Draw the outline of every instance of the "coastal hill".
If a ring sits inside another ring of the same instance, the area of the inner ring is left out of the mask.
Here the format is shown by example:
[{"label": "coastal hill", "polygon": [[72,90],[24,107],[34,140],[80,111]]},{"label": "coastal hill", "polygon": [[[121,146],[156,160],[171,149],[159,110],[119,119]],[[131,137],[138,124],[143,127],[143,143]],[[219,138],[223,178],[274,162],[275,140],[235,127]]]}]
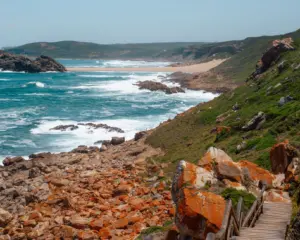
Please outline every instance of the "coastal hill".
[{"label": "coastal hill", "polygon": [[62,41],[58,42],[41,42],[31,43],[16,47],[12,48],[4,49],[7,51],[16,54],[21,54],[30,56],[34,56],[45,55],[55,58],[59,58],[100,59],[147,59],[151,60],[160,58],[173,53],[174,49],[183,48],[196,44],[201,46],[201,43],[194,43],[190,42],[184,43],[156,43],[134,44],[99,44],[86,42],[68,41]]},{"label": "coastal hill", "polygon": [[198,76],[204,81],[228,81],[228,83],[233,83],[238,84],[243,82],[251,72],[257,60],[266,49],[270,47],[273,40],[283,38],[289,36],[296,39],[300,37],[300,29],[293,32],[281,35],[254,37],[250,37],[243,40],[209,43],[200,42],[156,43],[132,44],[98,44],[94,43],[70,41],[52,42],[41,42],[31,43],[16,47],[4,49],[6,51],[15,54],[19,54],[31,56],[37,56],[44,55],[56,58],[108,59],[127,59],[160,60],[164,60],[183,63],[188,65],[203,62],[207,62],[216,59],[229,59],[213,69],[208,76]]}]

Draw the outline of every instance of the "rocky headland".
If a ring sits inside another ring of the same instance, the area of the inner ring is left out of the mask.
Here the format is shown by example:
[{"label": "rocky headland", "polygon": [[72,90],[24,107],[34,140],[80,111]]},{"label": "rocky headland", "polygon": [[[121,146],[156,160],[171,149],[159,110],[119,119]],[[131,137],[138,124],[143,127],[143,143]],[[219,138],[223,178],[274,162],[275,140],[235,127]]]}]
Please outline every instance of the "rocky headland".
[{"label": "rocky headland", "polygon": [[4,71],[25,72],[32,73],[47,72],[52,71],[61,72],[65,72],[66,68],[61,64],[54,60],[53,58],[42,55],[34,60],[31,59],[27,57],[20,55],[16,55],[8,53],[1,51],[0,54],[0,70]]}]

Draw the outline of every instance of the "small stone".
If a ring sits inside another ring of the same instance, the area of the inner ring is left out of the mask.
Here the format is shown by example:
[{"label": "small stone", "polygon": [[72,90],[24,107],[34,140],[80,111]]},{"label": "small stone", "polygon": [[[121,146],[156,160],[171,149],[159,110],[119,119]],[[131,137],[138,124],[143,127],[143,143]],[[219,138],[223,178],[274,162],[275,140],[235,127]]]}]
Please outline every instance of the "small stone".
[{"label": "small stone", "polygon": [[100,152],[103,152],[107,150],[107,146],[102,144],[102,146],[100,148]]},{"label": "small stone", "polygon": [[116,221],[113,225],[114,225],[114,228],[119,229],[124,229],[129,223],[127,218],[122,218],[124,219],[120,219]]},{"label": "small stone", "polygon": [[1,208],[0,209],[0,227],[4,227],[11,221],[13,217],[12,214],[11,214],[7,211]]}]

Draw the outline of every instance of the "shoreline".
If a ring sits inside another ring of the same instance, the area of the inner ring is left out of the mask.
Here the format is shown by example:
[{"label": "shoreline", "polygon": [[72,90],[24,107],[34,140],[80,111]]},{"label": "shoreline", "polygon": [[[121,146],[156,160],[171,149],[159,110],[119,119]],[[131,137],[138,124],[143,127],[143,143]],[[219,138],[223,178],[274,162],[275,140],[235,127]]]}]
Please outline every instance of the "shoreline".
[{"label": "shoreline", "polygon": [[225,59],[220,59],[216,60],[213,60],[209,62],[185,66],[167,67],[148,67],[118,68],[112,68],[90,67],[81,67],[67,68],[68,71],[73,72],[167,72],[171,73],[176,72],[195,73],[206,72],[213,68],[217,67],[219,65],[225,61],[227,60]]}]

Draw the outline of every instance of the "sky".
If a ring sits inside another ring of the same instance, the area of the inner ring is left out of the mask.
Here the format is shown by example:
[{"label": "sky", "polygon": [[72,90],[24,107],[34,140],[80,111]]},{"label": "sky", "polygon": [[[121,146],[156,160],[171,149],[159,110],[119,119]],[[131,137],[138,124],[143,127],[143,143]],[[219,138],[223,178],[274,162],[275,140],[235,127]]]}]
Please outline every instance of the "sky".
[{"label": "sky", "polygon": [[112,43],[170,42],[182,41],[187,42],[205,42],[243,39],[250,36],[273,35],[290,32],[300,28],[300,0],[253,0],[249,1],[243,0],[110,0],[0,0],[0,47],[21,45],[26,43],[42,41],[54,41],[71,40],[92,42],[105,44]]}]

